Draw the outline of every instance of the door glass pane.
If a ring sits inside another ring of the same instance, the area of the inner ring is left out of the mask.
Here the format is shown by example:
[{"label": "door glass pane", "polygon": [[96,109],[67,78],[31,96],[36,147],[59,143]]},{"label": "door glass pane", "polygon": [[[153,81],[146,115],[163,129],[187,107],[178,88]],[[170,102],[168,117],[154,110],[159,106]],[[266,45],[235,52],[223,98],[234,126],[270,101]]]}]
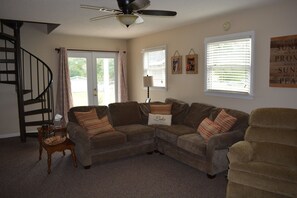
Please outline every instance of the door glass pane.
[{"label": "door glass pane", "polygon": [[73,100],[73,106],[87,106],[88,104],[88,97],[87,78],[87,59],[85,58],[79,58],[69,57],[68,59],[70,78],[71,84],[71,88]]},{"label": "door glass pane", "polygon": [[107,105],[116,101],[115,88],[115,62],[114,58],[96,58],[96,67],[97,75],[98,103],[100,105]]}]

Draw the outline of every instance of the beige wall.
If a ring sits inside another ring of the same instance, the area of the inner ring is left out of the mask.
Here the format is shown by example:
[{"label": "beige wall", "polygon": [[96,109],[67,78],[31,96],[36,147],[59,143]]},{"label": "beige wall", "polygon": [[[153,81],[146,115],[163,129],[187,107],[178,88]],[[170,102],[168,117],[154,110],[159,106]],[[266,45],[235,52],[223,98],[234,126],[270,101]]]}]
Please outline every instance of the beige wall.
[{"label": "beige wall", "polygon": [[[25,24],[21,29],[21,37],[22,47],[26,49],[41,59],[47,64],[49,65],[53,72],[54,76],[54,91],[56,94],[56,86],[58,58],[58,54],[55,50],[55,48],[64,47],[71,49],[101,50],[115,51],[118,50],[127,50],[126,47],[127,40],[108,39],[87,37],[72,36],[53,34],[55,33],[46,34],[46,26]],[[1,109],[0,118],[0,138],[3,137],[15,136],[19,135],[18,118],[17,98],[14,86],[12,85],[8,85],[0,84],[0,111]],[[28,131],[35,130],[36,132],[36,127],[31,127]]]},{"label": "beige wall", "polygon": [[[126,41],[120,40],[70,36],[53,34],[47,35],[44,27],[36,25],[25,25],[22,28],[22,46],[45,61],[52,69],[55,75],[54,79],[56,83],[58,55],[54,49],[60,47],[100,50],[116,50],[123,49],[128,51],[128,76],[129,94],[130,100],[134,100],[142,102],[146,99],[146,90],[142,84],[142,58],[141,49],[151,47],[163,45],[167,45],[168,53],[168,61],[177,49],[183,57],[193,48],[195,52],[199,54],[199,74],[186,75],[183,67],[183,74],[177,75],[171,75],[171,71],[168,67],[168,90],[164,91],[160,90],[151,90],[150,95],[153,100],[158,100],[163,101],[167,97],[172,97],[183,100],[190,103],[195,102],[209,103],[218,106],[239,109],[248,112],[257,107],[288,107],[297,108],[296,97],[297,99],[297,89],[289,88],[273,88],[269,87],[269,58],[270,38],[276,36],[297,34],[297,28],[296,24],[297,12],[296,13],[297,2],[292,0],[281,1],[279,5],[249,10],[243,10],[236,13],[220,16],[176,29]],[[255,76],[254,83],[255,87],[254,91],[255,95],[252,100],[205,96],[203,91],[204,81],[204,37],[248,31],[255,30],[256,38]],[[15,135],[19,135],[16,94],[13,86],[9,85],[0,84],[0,137],[6,137]],[[226,21],[230,21],[232,26],[230,30],[226,32],[222,29],[222,24]]]},{"label": "beige wall", "polygon": [[[195,102],[209,103],[218,106],[237,109],[249,112],[253,109],[260,107],[286,107],[297,108],[297,88],[273,88],[269,87],[269,67],[270,45],[270,38],[277,36],[297,34],[297,29],[296,22],[297,14],[296,9],[297,5],[297,1],[282,1],[279,5],[272,6],[239,11],[235,13],[217,17],[179,28],[135,39],[129,40],[128,45],[129,54],[128,58],[129,74],[128,78],[129,92],[129,96],[131,100],[144,101],[146,97],[146,89],[143,88],[142,79],[143,74],[141,49],[145,48],[163,45],[167,45],[168,53],[167,62],[177,49],[183,57],[183,68],[185,64],[185,57],[189,52],[192,47],[199,56],[199,74],[185,74],[185,67],[182,74],[171,75],[170,62],[168,65],[168,91],[154,90],[150,90],[150,96],[152,100],[163,101],[167,97],[171,97],[183,100],[190,103]],[[204,39],[211,36],[235,33],[255,30],[255,54],[254,91],[254,99],[235,99],[222,97],[206,96],[204,92]],[[222,24],[227,21],[231,21],[231,29],[228,31],[223,31]]]}]

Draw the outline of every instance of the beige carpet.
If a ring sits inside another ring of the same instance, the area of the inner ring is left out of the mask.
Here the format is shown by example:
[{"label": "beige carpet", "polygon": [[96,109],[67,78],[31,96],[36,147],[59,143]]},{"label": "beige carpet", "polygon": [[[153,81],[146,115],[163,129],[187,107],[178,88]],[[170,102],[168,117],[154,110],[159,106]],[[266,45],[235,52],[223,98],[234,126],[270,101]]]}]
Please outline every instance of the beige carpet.
[{"label": "beige carpet", "polygon": [[38,146],[37,139],[33,138],[27,138],[27,143],[20,143],[19,138],[8,138],[6,139],[0,139],[0,198],[35,198],[39,197],[58,198],[120,198],[124,197],[133,198],[216,198],[224,198],[227,182],[225,175],[226,173],[219,174],[215,179],[207,179],[206,174],[188,166],[166,156],[154,153],[153,155],[139,155],[134,157],[126,158],[102,164],[94,164],[89,170],[85,170],[79,163],[78,168],[73,167],[71,156],[68,150],[64,158],[61,152],[53,154],[52,165],[52,172],[49,176],[47,173],[47,163],[45,151],[43,153],[43,159],[38,162]]}]

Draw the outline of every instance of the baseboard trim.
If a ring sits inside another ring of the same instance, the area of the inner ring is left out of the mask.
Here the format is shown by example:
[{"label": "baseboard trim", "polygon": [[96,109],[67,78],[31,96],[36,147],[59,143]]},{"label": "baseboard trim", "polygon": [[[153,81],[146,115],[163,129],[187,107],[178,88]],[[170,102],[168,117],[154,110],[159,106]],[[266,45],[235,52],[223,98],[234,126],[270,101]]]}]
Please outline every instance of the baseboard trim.
[{"label": "baseboard trim", "polygon": [[10,133],[8,134],[0,134],[0,139],[13,137],[17,137],[20,136],[20,133]]},{"label": "baseboard trim", "polygon": [[[16,133],[12,133],[4,134],[0,134],[0,139],[8,138],[15,137],[20,137],[20,133],[18,132]],[[29,131],[31,132],[27,132],[27,136],[34,135],[32,136],[37,137],[36,133],[38,132],[34,131]]]}]

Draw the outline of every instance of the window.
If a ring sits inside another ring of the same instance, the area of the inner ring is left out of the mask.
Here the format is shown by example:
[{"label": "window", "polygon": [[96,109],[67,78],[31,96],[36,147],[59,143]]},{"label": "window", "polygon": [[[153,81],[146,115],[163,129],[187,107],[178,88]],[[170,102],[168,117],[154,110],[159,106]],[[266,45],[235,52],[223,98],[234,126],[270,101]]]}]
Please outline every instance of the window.
[{"label": "window", "polygon": [[165,88],[167,87],[166,76],[166,49],[165,45],[160,47],[145,49],[143,51],[143,58],[144,76],[148,75],[152,76],[153,82],[153,87],[160,88]]},{"label": "window", "polygon": [[253,70],[253,49],[254,32],[245,32],[243,33],[233,34],[229,35],[214,37],[206,38],[205,41],[205,62],[205,90],[206,94],[234,97],[247,98],[251,98],[253,94],[252,88]]}]

